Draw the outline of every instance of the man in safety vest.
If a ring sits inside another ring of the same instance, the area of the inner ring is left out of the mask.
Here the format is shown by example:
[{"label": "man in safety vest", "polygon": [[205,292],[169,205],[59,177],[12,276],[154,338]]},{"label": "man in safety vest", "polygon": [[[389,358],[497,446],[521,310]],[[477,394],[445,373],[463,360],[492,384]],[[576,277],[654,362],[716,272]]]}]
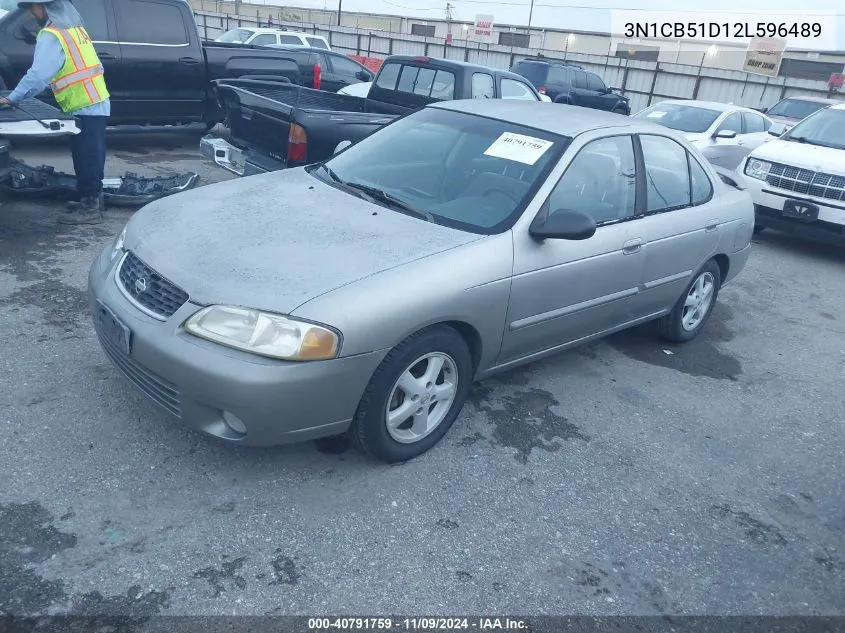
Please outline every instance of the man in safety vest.
[{"label": "man in safety vest", "polygon": [[110,111],[110,96],[105,83],[103,68],[80,15],[69,0],[41,0],[37,2],[19,2],[18,6],[29,10],[41,26],[36,42],[33,64],[16,88],[7,98],[0,98],[0,104],[11,105],[39,94],[49,86],[62,111],[75,115],[80,132],[72,137],[72,155],[79,200],[68,203],[68,212],[58,219],[61,224],[93,224],[103,221],[102,184],[106,154],[106,129]]}]

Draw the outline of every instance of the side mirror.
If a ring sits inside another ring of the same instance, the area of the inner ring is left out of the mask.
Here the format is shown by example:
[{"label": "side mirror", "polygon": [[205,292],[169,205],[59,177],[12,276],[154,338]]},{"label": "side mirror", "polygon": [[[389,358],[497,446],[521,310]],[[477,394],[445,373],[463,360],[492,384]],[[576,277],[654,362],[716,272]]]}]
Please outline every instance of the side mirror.
[{"label": "side mirror", "polygon": [[339,143],[336,147],[334,151],[334,155],[339,153],[347,148],[352,145],[352,142],[348,140],[344,140]]},{"label": "side mirror", "polygon": [[779,137],[786,132],[786,125],[782,123],[775,123],[769,128],[768,133],[773,136]]},{"label": "side mirror", "polygon": [[718,130],[714,136],[714,138],[732,139],[736,137],[737,133],[732,130]]},{"label": "side mirror", "polygon": [[760,112],[763,113],[767,113],[769,110],[769,108],[767,107],[760,109]]},{"label": "side mirror", "polygon": [[361,70],[356,73],[355,77],[363,82],[367,82],[371,80],[372,79],[371,75],[367,71]]},{"label": "side mirror", "polygon": [[528,233],[537,238],[546,239],[584,240],[591,238],[595,234],[597,226],[594,220],[587,215],[576,211],[560,209],[547,216],[537,216],[531,226]]}]

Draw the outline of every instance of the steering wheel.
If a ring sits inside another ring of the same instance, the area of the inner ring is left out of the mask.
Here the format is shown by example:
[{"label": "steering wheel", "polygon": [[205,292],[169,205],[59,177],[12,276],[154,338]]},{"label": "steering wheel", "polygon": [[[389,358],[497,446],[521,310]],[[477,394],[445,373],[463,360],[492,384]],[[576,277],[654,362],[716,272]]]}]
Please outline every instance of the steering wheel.
[{"label": "steering wheel", "polygon": [[519,199],[512,193],[504,189],[496,188],[491,188],[484,192],[483,196],[486,197],[492,194],[497,193],[502,195],[506,197],[510,200],[515,203],[519,202]]}]

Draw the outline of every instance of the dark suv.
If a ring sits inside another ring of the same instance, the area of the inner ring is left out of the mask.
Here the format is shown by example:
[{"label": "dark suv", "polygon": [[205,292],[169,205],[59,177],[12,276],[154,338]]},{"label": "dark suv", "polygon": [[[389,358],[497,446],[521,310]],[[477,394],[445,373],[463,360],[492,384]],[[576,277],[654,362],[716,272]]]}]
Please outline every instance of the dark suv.
[{"label": "dark suv", "polygon": [[520,74],[531,82],[541,94],[545,94],[554,102],[610,111],[625,115],[630,115],[630,104],[627,98],[611,90],[598,75],[568,62],[545,58],[528,58],[519,61],[512,66],[511,71]]}]

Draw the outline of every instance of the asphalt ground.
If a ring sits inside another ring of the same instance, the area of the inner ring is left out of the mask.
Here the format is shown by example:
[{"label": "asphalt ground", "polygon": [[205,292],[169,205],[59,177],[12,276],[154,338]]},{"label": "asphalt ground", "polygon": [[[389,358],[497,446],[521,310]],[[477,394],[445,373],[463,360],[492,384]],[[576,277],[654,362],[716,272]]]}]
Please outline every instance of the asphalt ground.
[{"label": "asphalt ground", "polygon": [[[163,614],[663,614],[845,614],[845,252],[770,232],[757,236],[749,267],[725,290],[703,336],[689,345],[670,348],[642,327],[477,385],[466,408],[442,443],[424,456],[398,467],[373,463],[339,439],[270,449],[235,448],[185,429],[146,399],[111,366],[97,344],[87,310],[86,273],[98,250],[118,233],[133,210],[111,209],[105,226],[57,228],[58,202],[4,198],[0,207],[0,604],[0,613]],[[199,158],[197,133],[111,135],[107,177],[133,170],[148,176],[192,169],[206,184],[232,176]],[[71,171],[68,150],[62,142],[15,144],[13,156]]]}]

